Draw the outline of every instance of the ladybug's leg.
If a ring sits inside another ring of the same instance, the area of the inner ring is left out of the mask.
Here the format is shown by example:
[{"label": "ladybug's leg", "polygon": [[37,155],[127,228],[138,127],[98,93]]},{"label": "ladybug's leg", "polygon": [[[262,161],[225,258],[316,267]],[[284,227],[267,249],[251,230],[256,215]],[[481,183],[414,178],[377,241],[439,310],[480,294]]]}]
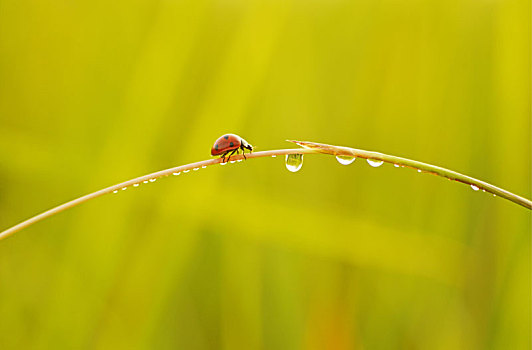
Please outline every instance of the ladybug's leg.
[{"label": "ladybug's leg", "polygon": [[225,163],[226,161],[226,159],[225,158],[230,151],[226,151],[228,152],[223,153],[221,157],[222,158],[222,162]]},{"label": "ladybug's leg", "polygon": [[243,156],[246,161],[247,159],[245,155],[245,150],[242,144],[240,148],[242,149]]},{"label": "ladybug's leg", "polygon": [[[229,161],[231,156],[239,149],[236,149],[232,151],[227,158],[227,161]],[[229,151],[228,152],[229,154]]]}]

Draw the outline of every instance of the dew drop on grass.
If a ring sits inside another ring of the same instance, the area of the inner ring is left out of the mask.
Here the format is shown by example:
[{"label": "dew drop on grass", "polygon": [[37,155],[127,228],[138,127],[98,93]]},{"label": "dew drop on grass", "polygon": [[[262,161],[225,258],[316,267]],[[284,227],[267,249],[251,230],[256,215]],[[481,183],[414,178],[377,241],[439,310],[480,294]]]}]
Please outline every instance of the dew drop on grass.
[{"label": "dew drop on grass", "polygon": [[470,185],[471,187],[474,191],[478,191],[479,189],[480,188],[472,184]]},{"label": "dew drop on grass", "polygon": [[150,179],[149,182],[155,182],[156,180],[156,178],[152,178],[154,179]]},{"label": "dew drop on grass", "polygon": [[139,183],[135,183],[137,184],[133,184],[133,187],[138,187],[139,185]]},{"label": "dew drop on grass", "polygon": [[199,170],[199,168],[193,168],[194,172],[195,171]]},{"label": "dew drop on grass", "polygon": [[238,159],[237,162],[242,162],[242,159]]},{"label": "dew drop on grass", "polygon": [[114,190],[113,193],[116,194],[118,193],[118,190]]},{"label": "dew drop on grass", "polygon": [[222,162],[218,164],[222,165],[226,165],[228,163],[226,162]]},{"label": "dew drop on grass", "polygon": [[399,168],[397,167],[401,167],[397,164],[394,164],[393,166]]},{"label": "dew drop on grass", "polygon": [[420,169],[418,169],[417,172],[420,173],[423,171]]},{"label": "dew drop on grass", "polygon": [[380,160],[368,159],[367,160],[368,164],[373,167],[378,167],[382,165],[383,163],[384,162]]},{"label": "dew drop on grass", "polygon": [[237,161],[230,161],[230,163],[235,163]]},{"label": "dew drop on grass", "polygon": [[187,173],[191,170],[185,170],[182,172]]},{"label": "dew drop on grass", "polygon": [[123,187],[122,190],[126,190],[127,188],[128,187]]},{"label": "dew drop on grass", "polygon": [[180,175],[180,172],[174,172],[173,175],[175,176]]},{"label": "dew drop on grass", "polygon": [[145,184],[149,182],[150,181],[146,180],[142,182],[145,183]]},{"label": "dew drop on grass", "polygon": [[348,165],[354,162],[356,158],[357,157],[345,156],[336,156],[337,161],[341,164],[344,165]]},{"label": "dew drop on grass", "polygon": [[204,169],[208,167],[204,165],[205,166],[200,167]]},{"label": "dew drop on grass", "polygon": [[273,158],[274,158],[277,156],[275,155],[270,156]]},{"label": "dew drop on grass", "polygon": [[287,169],[292,172],[296,172],[300,170],[303,164],[303,154],[287,154],[285,160],[285,164]]}]

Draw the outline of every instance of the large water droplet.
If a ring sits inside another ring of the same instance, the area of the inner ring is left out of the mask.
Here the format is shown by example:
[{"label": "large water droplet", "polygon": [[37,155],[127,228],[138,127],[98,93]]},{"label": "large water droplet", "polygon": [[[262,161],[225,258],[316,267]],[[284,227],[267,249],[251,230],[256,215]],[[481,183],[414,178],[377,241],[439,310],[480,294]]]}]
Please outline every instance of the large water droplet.
[{"label": "large water droplet", "polygon": [[348,165],[354,162],[356,158],[357,157],[347,156],[336,156],[337,161],[341,164],[344,165]]},{"label": "large water droplet", "polygon": [[471,187],[474,191],[478,191],[479,189],[480,188],[472,184],[470,185]]},{"label": "large water droplet", "polygon": [[368,159],[367,160],[368,164],[373,167],[378,167],[382,165],[383,163],[384,162],[380,160]]},{"label": "large water droplet", "polygon": [[303,164],[303,154],[287,154],[285,160],[285,164],[288,170],[292,172],[296,172],[300,170]]}]

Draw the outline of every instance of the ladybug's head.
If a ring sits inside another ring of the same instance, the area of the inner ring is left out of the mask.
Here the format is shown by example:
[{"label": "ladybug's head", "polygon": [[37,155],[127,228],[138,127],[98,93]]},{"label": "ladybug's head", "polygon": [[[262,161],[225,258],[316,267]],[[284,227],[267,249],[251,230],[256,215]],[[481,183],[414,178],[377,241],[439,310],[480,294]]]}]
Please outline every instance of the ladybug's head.
[{"label": "ladybug's head", "polygon": [[253,151],[253,146],[248,143],[243,139],[242,138],[241,146],[242,150],[247,149],[250,151]]}]

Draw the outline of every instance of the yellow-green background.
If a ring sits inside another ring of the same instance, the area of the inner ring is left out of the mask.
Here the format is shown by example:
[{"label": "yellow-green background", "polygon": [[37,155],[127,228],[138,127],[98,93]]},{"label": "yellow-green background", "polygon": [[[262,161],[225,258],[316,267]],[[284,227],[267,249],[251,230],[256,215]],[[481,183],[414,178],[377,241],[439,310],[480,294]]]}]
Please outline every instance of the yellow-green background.
[{"label": "yellow-green background", "polygon": [[[207,158],[214,139],[226,132],[238,133],[260,150],[290,147],[284,139],[301,139],[384,152],[444,166],[530,197],[531,187],[530,50],[530,3],[526,0],[356,0],[256,0],[132,1],[0,0],[0,224],[3,229],[62,202],[138,175]],[[216,166],[100,198],[35,225],[0,243],[0,349],[528,349],[531,341],[531,219],[528,209],[459,184],[387,165],[373,169],[360,159],[345,167],[329,156],[306,156],[302,171],[289,174],[280,158],[257,159],[224,167]]]}]

